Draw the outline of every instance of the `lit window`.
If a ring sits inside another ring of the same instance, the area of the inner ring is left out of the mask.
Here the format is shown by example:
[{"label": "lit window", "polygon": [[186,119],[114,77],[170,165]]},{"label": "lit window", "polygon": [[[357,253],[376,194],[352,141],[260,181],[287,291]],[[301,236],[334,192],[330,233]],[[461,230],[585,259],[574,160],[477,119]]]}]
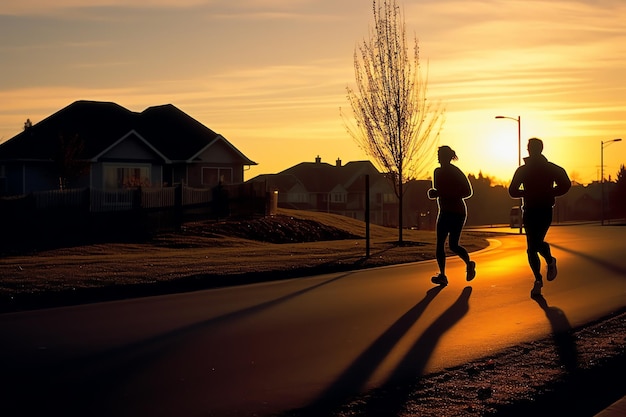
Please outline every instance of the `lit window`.
[{"label": "lit window", "polygon": [[202,184],[209,186],[215,186],[219,184],[232,184],[232,168],[220,168],[202,167]]},{"label": "lit window", "polygon": [[132,166],[128,165],[124,166],[120,165],[109,165],[104,167],[104,185],[105,189],[121,189],[141,187],[151,187],[150,174],[150,166]]}]

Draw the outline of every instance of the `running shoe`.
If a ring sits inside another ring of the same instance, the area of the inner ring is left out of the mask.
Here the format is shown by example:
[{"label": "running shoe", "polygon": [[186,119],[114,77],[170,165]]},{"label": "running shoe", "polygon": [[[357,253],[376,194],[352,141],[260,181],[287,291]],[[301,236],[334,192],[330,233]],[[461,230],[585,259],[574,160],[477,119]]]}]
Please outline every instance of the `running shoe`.
[{"label": "running shoe", "polygon": [[440,273],[441,274],[436,275],[431,278],[431,282],[438,285],[445,286],[448,284],[448,280],[446,276],[445,275]]},{"label": "running shoe", "polygon": [[467,281],[469,281],[473,280],[476,275],[476,271],[475,269],[476,265],[474,261],[470,261],[467,267],[466,278]]},{"label": "running shoe", "polygon": [[551,261],[547,265],[547,272],[546,277],[548,281],[551,281],[555,279],[557,275],[556,258],[552,257]]}]

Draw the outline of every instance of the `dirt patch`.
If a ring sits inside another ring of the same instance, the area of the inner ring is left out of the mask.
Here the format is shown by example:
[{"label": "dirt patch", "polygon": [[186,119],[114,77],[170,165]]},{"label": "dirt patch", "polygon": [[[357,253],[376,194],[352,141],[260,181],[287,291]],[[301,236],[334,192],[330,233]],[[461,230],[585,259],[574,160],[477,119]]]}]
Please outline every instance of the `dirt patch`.
[{"label": "dirt patch", "polygon": [[220,222],[198,222],[185,224],[184,233],[197,236],[212,237],[225,236],[278,244],[341,240],[358,238],[362,237],[347,231],[312,220],[296,218],[292,216],[278,215],[254,219],[226,221]]}]

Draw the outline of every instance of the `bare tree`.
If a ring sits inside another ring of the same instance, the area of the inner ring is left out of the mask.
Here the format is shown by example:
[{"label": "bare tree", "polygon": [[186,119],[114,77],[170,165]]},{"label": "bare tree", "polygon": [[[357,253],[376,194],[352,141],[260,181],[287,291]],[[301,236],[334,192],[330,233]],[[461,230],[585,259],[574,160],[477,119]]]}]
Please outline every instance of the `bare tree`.
[{"label": "bare tree", "polygon": [[399,244],[402,244],[404,185],[412,178],[417,178],[433,165],[439,133],[443,123],[444,110],[441,105],[427,100],[427,77],[422,74],[419,58],[419,45],[416,37],[412,55],[407,46],[404,19],[395,0],[383,0],[381,4],[373,0],[374,27],[369,32],[369,36],[355,49],[354,58],[356,89],[347,86],[347,95],[352,111],[352,118],[342,113],[348,131],[357,143],[387,175],[391,182],[398,200],[398,216]]}]

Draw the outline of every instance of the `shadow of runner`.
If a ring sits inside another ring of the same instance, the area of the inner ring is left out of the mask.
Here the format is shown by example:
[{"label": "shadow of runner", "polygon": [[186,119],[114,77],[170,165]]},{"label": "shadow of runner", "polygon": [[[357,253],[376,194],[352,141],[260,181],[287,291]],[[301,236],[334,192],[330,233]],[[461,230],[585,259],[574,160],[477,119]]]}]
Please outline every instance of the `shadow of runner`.
[{"label": "shadow of runner", "polygon": [[[254,315],[347,277],[352,273],[344,273],[289,294],[235,311],[159,333],[141,340],[124,344],[99,352],[79,357],[68,356],[43,364],[34,364],[28,368],[16,367],[10,363],[2,369],[0,384],[1,391],[9,400],[2,402],[2,411],[13,417],[63,413],[65,417],[80,416],[110,416],[119,414],[119,408],[127,407],[127,399],[122,387],[129,376],[141,373],[155,362],[167,356],[170,351],[183,344],[194,334],[205,332],[213,325],[220,324],[226,326],[230,323]],[[4,381],[11,381],[10,385],[4,386]]]},{"label": "shadow of runner", "polygon": [[626,275],[626,270],[618,265],[615,264],[602,259],[598,257],[594,256],[562,246],[555,244],[551,243],[551,247],[567,252],[580,257],[617,274]]},{"label": "shadow of runner", "polygon": [[441,337],[467,314],[469,310],[469,299],[473,287],[467,286],[463,290],[457,300],[425,330],[421,337],[414,344],[381,389],[385,391],[383,395],[377,396],[365,406],[366,411],[362,415],[372,415],[397,416],[402,411],[410,395],[414,390],[414,384],[410,383],[415,381],[422,376],[426,365]]},{"label": "shadow of runner", "polygon": [[573,335],[573,330],[567,318],[562,310],[556,307],[551,307],[541,294],[532,298],[544,311],[551,325],[553,338],[555,342],[558,355],[562,364],[568,372],[572,372],[576,370],[578,365],[578,354],[575,339]]},{"label": "shadow of runner", "polygon": [[430,303],[444,287],[438,286],[427,291],[424,298],[400,317],[365,350],[352,363],[313,403],[302,410],[300,415],[316,415],[320,409],[331,409],[338,406],[349,397],[360,393],[363,386],[395,346],[420,317]]}]

